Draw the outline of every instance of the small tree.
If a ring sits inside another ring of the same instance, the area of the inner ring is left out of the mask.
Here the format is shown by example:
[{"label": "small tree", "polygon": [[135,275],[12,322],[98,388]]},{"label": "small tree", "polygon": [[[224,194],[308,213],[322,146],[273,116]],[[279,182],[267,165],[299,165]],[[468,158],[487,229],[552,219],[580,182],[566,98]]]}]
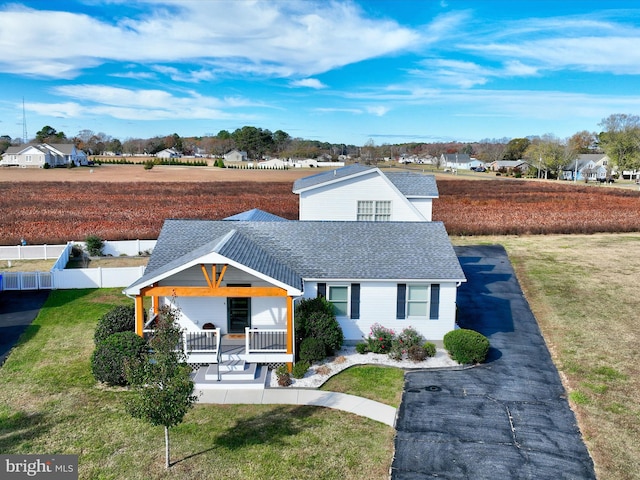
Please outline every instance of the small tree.
[{"label": "small tree", "polygon": [[95,235],[90,235],[85,238],[85,243],[87,251],[90,256],[98,256],[102,255],[102,250],[104,247],[104,241],[99,237]]},{"label": "small tree", "polygon": [[133,363],[128,370],[129,381],[133,385],[135,394],[127,404],[127,410],[132,416],[146,421],[155,426],[165,426],[165,467],[170,468],[169,428],[182,422],[185,415],[198,398],[193,395],[194,384],[190,376],[190,368],[186,363],[185,353],[178,348],[181,338],[181,331],[175,322],[177,311],[168,307],[162,307],[159,312],[156,330],[149,342],[151,350],[150,361]]}]

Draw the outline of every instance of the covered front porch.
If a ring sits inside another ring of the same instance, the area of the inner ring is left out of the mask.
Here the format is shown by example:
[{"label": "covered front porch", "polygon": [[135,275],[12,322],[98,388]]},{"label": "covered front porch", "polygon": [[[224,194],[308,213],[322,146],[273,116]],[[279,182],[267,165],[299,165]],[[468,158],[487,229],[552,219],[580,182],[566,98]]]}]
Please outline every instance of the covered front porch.
[{"label": "covered front porch", "polygon": [[[148,336],[153,333],[154,313],[166,306],[178,311],[177,322],[183,332],[179,348],[183,350],[188,363],[192,365],[216,365],[234,370],[239,367],[230,367],[231,363],[266,364],[287,363],[291,369],[294,359],[293,300],[301,291],[237,265],[200,263],[140,287],[135,293],[136,321],[136,333],[142,336]],[[145,324],[145,307],[149,313],[149,319]]]}]

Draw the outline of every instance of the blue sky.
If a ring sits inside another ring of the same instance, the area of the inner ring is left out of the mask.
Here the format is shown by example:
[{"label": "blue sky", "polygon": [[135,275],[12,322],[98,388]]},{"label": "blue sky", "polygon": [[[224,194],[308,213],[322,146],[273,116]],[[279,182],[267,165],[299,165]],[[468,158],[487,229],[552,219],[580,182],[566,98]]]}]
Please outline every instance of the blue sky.
[{"label": "blue sky", "polygon": [[0,1],[0,135],[22,137],[23,97],[29,137],[46,124],[72,137],[84,128],[122,139],[161,135],[200,136],[249,125],[273,131],[283,130],[295,137],[347,144],[458,141],[550,134],[565,138],[581,130],[599,131],[599,121],[613,113],[640,114],[640,4],[632,1],[460,0],[263,1],[255,0],[78,0]]}]

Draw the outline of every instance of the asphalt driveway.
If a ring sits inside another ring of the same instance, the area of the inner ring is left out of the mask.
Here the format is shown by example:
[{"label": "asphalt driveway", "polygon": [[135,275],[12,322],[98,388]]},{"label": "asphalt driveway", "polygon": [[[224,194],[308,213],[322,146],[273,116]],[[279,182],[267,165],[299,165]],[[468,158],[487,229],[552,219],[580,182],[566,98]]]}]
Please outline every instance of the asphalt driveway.
[{"label": "asphalt driveway", "polygon": [[44,304],[49,294],[49,290],[41,290],[37,291],[0,291],[0,365],[3,364],[15,343],[27,327],[36,317],[40,309]]},{"label": "asphalt driveway", "polygon": [[523,295],[505,251],[501,246],[481,246],[477,247],[457,247],[456,251],[468,281],[458,291],[459,322],[462,327],[479,331],[489,338],[492,346],[487,363],[470,369],[451,371],[424,371],[408,373],[396,424],[395,457],[392,464],[391,478],[395,480],[412,480],[426,478],[473,479],[595,479],[594,467],[566,398],[566,394],[534,317]]}]

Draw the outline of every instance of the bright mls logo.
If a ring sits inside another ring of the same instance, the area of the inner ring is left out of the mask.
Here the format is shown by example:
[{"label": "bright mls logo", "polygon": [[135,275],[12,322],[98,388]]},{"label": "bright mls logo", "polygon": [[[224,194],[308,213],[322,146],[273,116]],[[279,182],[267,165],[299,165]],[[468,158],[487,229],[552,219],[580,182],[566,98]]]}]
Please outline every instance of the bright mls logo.
[{"label": "bright mls logo", "polygon": [[31,479],[66,480],[78,480],[78,455],[0,455],[0,477],[4,480]]}]

